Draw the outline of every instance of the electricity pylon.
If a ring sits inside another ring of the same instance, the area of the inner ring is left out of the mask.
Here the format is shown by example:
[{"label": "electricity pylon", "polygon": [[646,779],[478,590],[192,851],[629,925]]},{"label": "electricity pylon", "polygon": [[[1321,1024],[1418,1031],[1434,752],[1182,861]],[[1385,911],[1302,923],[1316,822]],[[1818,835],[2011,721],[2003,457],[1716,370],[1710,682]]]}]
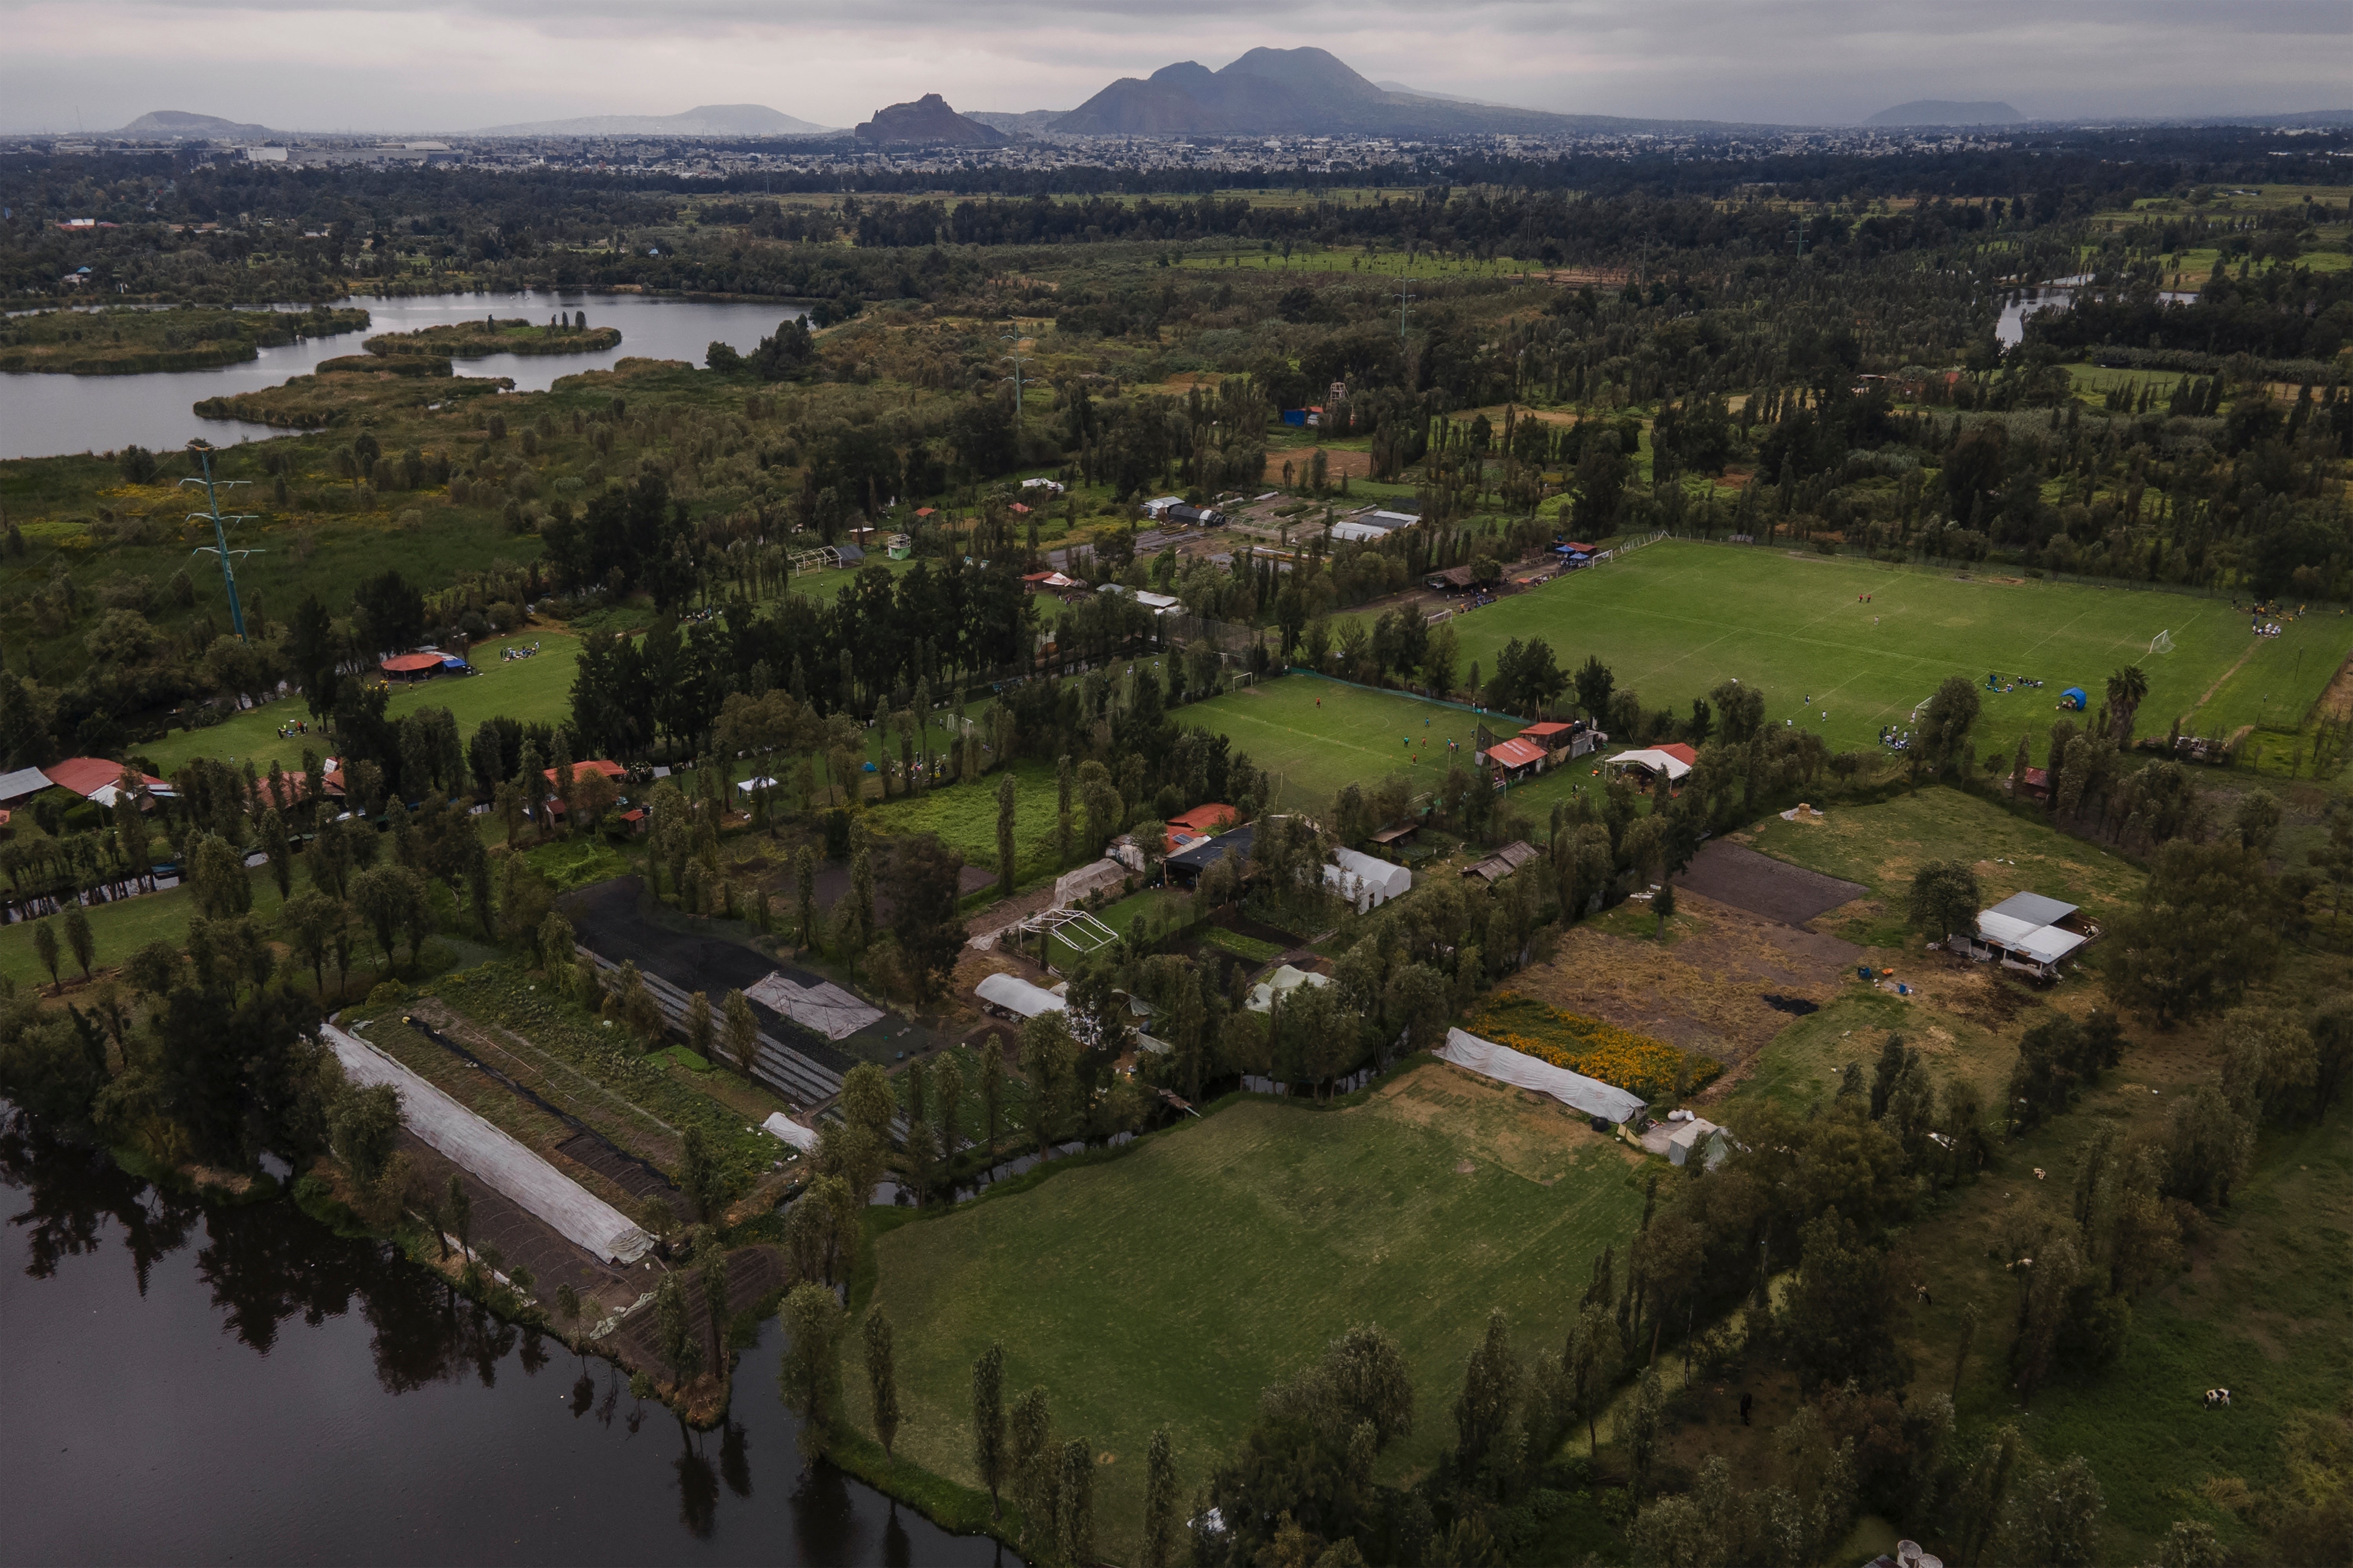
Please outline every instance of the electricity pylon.
[{"label": "electricity pylon", "polygon": [[180,486],[202,485],[207,496],[207,510],[187,514],[189,521],[203,519],[212,522],[216,539],[213,545],[197,547],[192,553],[212,552],[218,557],[227,590],[234,629],[240,641],[248,640],[234,572],[233,560],[256,552],[249,550],[230,550],[226,538],[227,522],[255,521],[259,514],[237,514],[225,518],[218,510],[217,489],[248,484],[252,481],[216,481],[211,474],[209,458],[216,449],[202,440],[189,442],[189,451],[199,458],[202,477],[181,479]]}]

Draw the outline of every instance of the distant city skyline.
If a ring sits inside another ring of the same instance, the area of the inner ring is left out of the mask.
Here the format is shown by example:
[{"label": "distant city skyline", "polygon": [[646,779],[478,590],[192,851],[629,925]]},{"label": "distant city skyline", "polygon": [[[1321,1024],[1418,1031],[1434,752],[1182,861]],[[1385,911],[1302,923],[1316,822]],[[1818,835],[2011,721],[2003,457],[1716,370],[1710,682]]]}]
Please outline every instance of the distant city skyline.
[{"label": "distant city skyline", "polygon": [[1253,46],[1319,45],[1372,79],[1553,112],[1839,125],[1913,99],[2007,100],[2031,119],[2268,114],[2353,107],[2353,15],[2342,0],[2082,0],[2062,6],[2000,0],[1963,7],[1909,0],[1791,0],[1770,7],[1736,0],[1475,0],[1438,10],[1392,0],[1208,0],[947,4],[943,0],[878,0],[858,8],[755,5],[744,0],[679,0],[650,16],[617,0],[496,0],[417,8],[379,0],[269,0],[233,6],[153,0],[0,0],[0,132],[104,132],[157,108],[185,110],[293,132],[441,132],[599,114],[670,115],[703,103],[759,103],[817,124],[850,127],[883,105],[937,90],[960,110],[1071,109],[1112,81],[1188,58],[1215,68]]}]

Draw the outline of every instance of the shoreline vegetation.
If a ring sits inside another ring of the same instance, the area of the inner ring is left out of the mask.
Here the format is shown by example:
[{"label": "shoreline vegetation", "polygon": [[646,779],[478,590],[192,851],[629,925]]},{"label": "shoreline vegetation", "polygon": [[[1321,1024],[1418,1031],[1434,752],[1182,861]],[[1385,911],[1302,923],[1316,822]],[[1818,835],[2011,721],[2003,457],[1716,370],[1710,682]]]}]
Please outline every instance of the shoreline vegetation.
[{"label": "shoreline vegetation", "polygon": [[368,354],[394,360],[418,355],[442,358],[478,358],[504,353],[536,355],[601,353],[617,346],[623,339],[618,329],[607,326],[589,327],[560,316],[553,323],[537,324],[520,318],[486,318],[485,321],[439,325],[371,337],[362,345]]},{"label": "shoreline vegetation", "polygon": [[306,311],[183,306],[174,310],[121,307],[95,310],[55,310],[0,321],[0,372],[97,375],[123,375],[212,368],[257,359],[259,348],[364,331],[372,319],[364,309],[315,307]]}]

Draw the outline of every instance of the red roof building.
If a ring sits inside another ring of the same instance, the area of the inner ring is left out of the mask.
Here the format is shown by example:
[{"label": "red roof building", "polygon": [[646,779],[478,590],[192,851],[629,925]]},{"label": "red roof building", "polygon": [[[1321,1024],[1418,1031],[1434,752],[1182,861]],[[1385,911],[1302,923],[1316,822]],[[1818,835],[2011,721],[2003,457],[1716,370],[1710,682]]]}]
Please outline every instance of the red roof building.
[{"label": "red roof building", "polygon": [[1548,754],[1544,748],[1529,741],[1514,738],[1497,742],[1489,749],[1487,754],[1490,760],[1510,773],[1534,767],[1544,762]]},{"label": "red roof building", "polygon": [[1675,758],[1688,766],[1696,766],[1697,757],[1694,749],[1684,743],[1676,742],[1659,745],[1651,749]]},{"label": "red roof building", "polygon": [[[127,768],[122,763],[93,757],[78,757],[65,760],[41,771],[51,784],[89,799],[103,792],[110,792],[120,783]],[[171,787],[167,780],[142,775],[144,784],[151,793],[172,794]]]},{"label": "red roof building", "polygon": [[1172,854],[1214,837],[1240,820],[1239,812],[1232,806],[1220,804],[1204,804],[1171,818],[1167,824],[1166,853]]}]

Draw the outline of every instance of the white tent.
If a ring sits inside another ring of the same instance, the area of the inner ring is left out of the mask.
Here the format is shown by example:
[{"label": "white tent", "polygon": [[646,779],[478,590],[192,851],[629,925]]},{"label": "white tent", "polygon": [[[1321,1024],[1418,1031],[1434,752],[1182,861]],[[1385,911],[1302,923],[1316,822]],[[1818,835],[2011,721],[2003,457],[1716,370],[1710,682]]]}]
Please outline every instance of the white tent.
[{"label": "white tent", "polygon": [[1271,1011],[1277,998],[1303,986],[1324,987],[1332,984],[1331,978],[1319,973],[1300,970],[1286,963],[1253,986],[1246,1001],[1248,1010],[1263,1013]]},{"label": "white tent", "polygon": [[1047,1012],[1066,1010],[1066,1004],[1062,998],[1014,974],[1000,973],[985,976],[976,987],[976,995],[984,1004],[1024,1019],[1037,1016]]},{"label": "white tent", "polygon": [[1334,850],[1334,862],[1324,866],[1324,880],[1362,914],[1411,889],[1413,874],[1406,868],[1345,847]]},{"label": "white tent", "polygon": [[1692,772],[1692,765],[1671,752],[1657,749],[1640,749],[1622,752],[1606,759],[1606,764],[1612,767],[1633,766],[1652,773],[1663,773],[1671,782],[1679,782]]},{"label": "white tent", "polygon": [[1495,1080],[1550,1095],[1581,1113],[1622,1125],[1638,1118],[1646,1109],[1646,1102],[1630,1092],[1543,1061],[1505,1046],[1486,1041],[1458,1028],[1450,1028],[1444,1047],[1436,1054],[1442,1059]]},{"label": "white tent", "polygon": [[763,1130],[803,1152],[813,1152],[818,1145],[818,1134],[813,1130],[791,1121],[781,1112],[772,1112],[763,1124]]}]

